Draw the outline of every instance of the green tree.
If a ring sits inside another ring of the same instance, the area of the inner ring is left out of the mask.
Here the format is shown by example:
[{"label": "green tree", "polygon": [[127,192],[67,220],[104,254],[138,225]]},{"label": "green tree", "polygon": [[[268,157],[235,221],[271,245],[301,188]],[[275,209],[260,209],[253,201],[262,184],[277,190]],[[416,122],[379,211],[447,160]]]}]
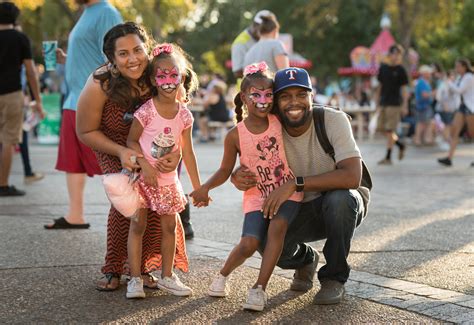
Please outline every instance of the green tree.
[{"label": "green tree", "polygon": [[452,68],[457,57],[466,57],[474,61],[474,44],[472,41],[472,35],[474,35],[474,0],[466,0],[464,1],[452,1],[447,3],[445,8],[438,14],[437,20],[437,24],[426,25],[420,24],[420,31],[415,31],[416,35],[415,38],[417,47],[423,62],[427,63],[434,62],[438,62],[447,68]]},{"label": "green tree", "polygon": [[[25,32],[32,40],[35,56],[40,63],[41,59],[41,41],[48,39],[58,39],[60,47],[65,47],[67,42],[68,35],[77,20],[83,11],[75,4],[74,0],[14,0],[21,10],[20,21]],[[171,32],[181,28],[184,25],[189,14],[194,8],[194,3],[190,0],[109,0],[121,13],[125,20],[136,21],[147,27],[158,40],[162,40]]]}]

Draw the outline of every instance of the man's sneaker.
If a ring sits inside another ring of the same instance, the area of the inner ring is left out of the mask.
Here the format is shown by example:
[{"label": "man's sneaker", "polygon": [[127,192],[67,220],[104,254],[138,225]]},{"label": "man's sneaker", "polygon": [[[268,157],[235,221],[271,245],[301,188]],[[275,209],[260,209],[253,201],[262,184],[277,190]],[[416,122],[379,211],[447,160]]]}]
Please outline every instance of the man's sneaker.
[{"label": "man's sneaker", "polygon": [[192,289],[182,283],[178,277],[174,274],[173,273],[171,277],[163,277],[165,278],[159,277],[158,279],[157,286],[158,288],[177,296],[188,296],[192,294]]},{"label": "man's sneaker", "polygon": [[448,157],[444,158],[442,158],[438,159],[438,162],[443,165],[448,166],[452,166],[452,162],[450,158]]},{"label": "man's sneaker", "polygon": [[401,144],[399,147],[398,159],[400,160],[404,160],[403,159],[405,155],[406,150],[406,146],[405,144]]},{"label": "man's sneaker", "polygon": [[312,263],[308,264],[301,268],[296,270],[295,271],[292,283],[291,282],[290,290],[297,291],[306,291],[310,290],[313,286],[313,281],[316,270],[319,260],[319,255],[316,251],[315,259]]},{"label": "man's sneaker", "polygon": [[228,279],[228,277],[224,277],[223,275],[219,273],[214,279],[211,284],[208,290],[208,292],[209,296],[216,297],[223,297],[227,296],[229,291],[228,286],[226,282]]},{"label": "man's sneaker", "polygon": [[145,293],[143,289],[143,280],[139,277],[131,277],[130,281],[128,282],[127,289],[126,297],[130,299],[131,298],[145,298]]},{"label": "man's sneaker", "polygon": [[31,175],[27,176],[24,177],[24,183],[26,184],[30,184],[34,182],[38,181],[44,178],[44,174],[37,172],[36,172]]},{"label": "man's sneaker", "polygon": [[256,287],[258,288],[253,288],[249,289],[247,299],[243,306],[244,309],[256,311],[263,311],[264,308],[267,302],[267,293],[263,290],[261,285],[260,285]]},{"label": "man's sneaker", "polygon": [[337,304],[341,302],[344,296],[345,290],[344,285],[338,281],[332,280],[323,280],[321,283],[321,288],[317,294],[316,294],[314,299],[314,303],[320,305]]},{"label": "man's sneaker", "polygon": [[380,160],[378,163],[378,165],[392,165],[392,161],[389,159],[383,158],[385,159]]},{"label": "man's sneaker", "polygon": [[11,186],[4,186],[0,187],[0,196],[22,196],[26,194],[24,191],[16,189],[13,185]]}]

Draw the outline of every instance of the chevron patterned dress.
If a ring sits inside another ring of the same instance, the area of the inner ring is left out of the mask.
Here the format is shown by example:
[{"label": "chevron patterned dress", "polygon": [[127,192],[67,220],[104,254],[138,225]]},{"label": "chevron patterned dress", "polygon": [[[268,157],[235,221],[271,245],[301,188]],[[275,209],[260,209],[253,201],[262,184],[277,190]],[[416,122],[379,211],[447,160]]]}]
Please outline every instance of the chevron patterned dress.
[{"label": "chevron patterned dress", "polygon": [[[127,241],[130,223],[130,220],[123,216],[111,206],[108,217],[107,232],[107,250],[105,258],[105,263],[102,269],[102,273],[110,273],[129,274],[129,269],[127,259]],[[160,269],[162,261],[160,251],[161,235],[160,220],[158,215],[154,212],[150,210],[147,221],[147,227],[143,237],[142,262],[142,273],[148,273]],[[108,138],[121,145],[125,146],[131,123],[124,120],[124,116],[127,112],[127,110],[108,100],[105,104],[102,115],[100,129]],[[188,272],[188,262],[185,245],[184,232],[179,215],[177,215],[176,224],[176,250],[174,262],[175,267],[185,272]],[[103,174],[120,172],[121,168],[120,158],[97,151],[95,152],[100,167]]]}]

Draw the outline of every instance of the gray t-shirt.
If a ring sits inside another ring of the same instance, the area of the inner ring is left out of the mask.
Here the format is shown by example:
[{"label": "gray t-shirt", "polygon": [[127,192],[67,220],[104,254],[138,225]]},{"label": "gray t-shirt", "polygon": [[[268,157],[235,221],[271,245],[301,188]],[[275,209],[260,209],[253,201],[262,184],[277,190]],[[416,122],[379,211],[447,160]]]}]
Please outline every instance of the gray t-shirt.
[{"label": "gray t-shirt", "polygon": [[287,55],[287,54],[283,46],[282,42],[276,39],[261,39],[249,50],[245,56],[244,63],[244,67],[251,64],[263,61],[266,62],[269,68],[272,72],[276,72],[278,70],[274,57],[282,54]]},{"label": "gray t-shirt", "polygon": [[[295,175],[304,177],[317,175],[329,172],[336,169],[335,163],[329,155],[325,153],[318,140],[317,134],[314,127],[313,119],[311,117],[311,125],[305,133],[297,137],[291,137],[283,127],[283,136],[286,154],[289,166]],[[350,123],[344,112],[331,110],[325,110],[325,125],[328,138],[334,149],[336,163],[349,158],[357,157],[361,158],[360,151],[354,139]],[[320,196],[320,192],[305,192],[303,202],[308,202]]]}]

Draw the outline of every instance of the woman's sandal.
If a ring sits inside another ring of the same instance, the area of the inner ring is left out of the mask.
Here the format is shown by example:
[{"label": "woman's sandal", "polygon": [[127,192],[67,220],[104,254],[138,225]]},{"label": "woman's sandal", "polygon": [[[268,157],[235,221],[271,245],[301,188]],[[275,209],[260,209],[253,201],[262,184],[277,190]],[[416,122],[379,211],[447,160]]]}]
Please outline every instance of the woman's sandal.
[{"label": "woman's sandal", "polygon": [[143,274],[142,275],[143,283],[144,287],[152,289],[157,289],[158,287],[157,288],[158,279],[153,274],[149,273],[145,273]]},{"label": "woman's sandal", "polygon": [[[111,273],[105,273],[104,275],[99,281],[96,286],[96,290],[101,291],[112,291],[117,290],[120,285],[120,281],[121,275],[117,273],[109,272]],[[113,287],[112,283],[115,278],[116,280],[116,285],[114,286]],[[102,281],[102,280],[106,280],[107,281]]]}]

